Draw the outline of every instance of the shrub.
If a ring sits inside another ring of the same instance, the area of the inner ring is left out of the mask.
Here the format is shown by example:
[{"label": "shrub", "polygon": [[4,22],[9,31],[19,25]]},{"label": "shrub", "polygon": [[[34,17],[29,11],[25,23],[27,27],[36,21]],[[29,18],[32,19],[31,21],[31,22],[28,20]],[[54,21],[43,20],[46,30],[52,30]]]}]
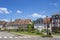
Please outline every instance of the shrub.
[{"label": "shrub", "polygon": [[0,29],[1,31],[1,27]]},{"label": "shrub", "polygon": [[46,33],[48,31],[50,34],[50,32],[49,28],[47,31],[47,29],[42,29],[44,30],[40,31]]},{"label": "shrub", "polygon": [[52,31],[56,33],[60,33],[60,27],[52,27]]},{"label": "shrub", "polygon": [[41,37],[54,37],[51,35],[44,35]]},{"label": "shrub", "polygon": [[40,32],[42,32],[46,33],[46,29],[44,29]]},{"label": "shrub", "polygon": [[43,34],[38,30],[33,31],[37,34]]},{"label": "shrub", "polygon": [[38,30],[37,29],[36,34],[40,34],[40,31]]}]

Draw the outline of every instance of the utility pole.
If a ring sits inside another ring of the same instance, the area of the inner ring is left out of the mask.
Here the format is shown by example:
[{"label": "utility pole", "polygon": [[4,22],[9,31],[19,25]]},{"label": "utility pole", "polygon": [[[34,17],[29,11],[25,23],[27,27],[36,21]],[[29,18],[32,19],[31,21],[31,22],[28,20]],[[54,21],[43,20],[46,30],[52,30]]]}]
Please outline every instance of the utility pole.
[{"label": "utility pole", "polygon": [[48,21],[48,16],[46,16],[46,21],[48,22],[46,22],[47,34],[48,36],[48,30],[49,22],[48,24],[49,19]]}]

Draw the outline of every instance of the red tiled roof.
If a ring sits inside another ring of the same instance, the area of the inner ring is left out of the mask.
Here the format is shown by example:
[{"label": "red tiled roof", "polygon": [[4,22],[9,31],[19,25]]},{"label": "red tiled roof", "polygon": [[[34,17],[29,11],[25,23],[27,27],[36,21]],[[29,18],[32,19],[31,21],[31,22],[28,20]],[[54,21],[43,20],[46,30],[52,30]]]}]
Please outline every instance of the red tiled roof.
[{"label": "red tiled roof", "polygon": [[0,21],[0,25],[3,25],[7,22],[4,21]]},{"label": "red tiled roof", "polygon": [[50,23],[51,18],[45,18],[44,21],[44,23]]},{"label": "red tiled roof", "polygon": [[19,19],[18,19],[13,22],[9,22],[8,25],[20,25],[31,24],[32,23],[30,19],[23,20]]}]

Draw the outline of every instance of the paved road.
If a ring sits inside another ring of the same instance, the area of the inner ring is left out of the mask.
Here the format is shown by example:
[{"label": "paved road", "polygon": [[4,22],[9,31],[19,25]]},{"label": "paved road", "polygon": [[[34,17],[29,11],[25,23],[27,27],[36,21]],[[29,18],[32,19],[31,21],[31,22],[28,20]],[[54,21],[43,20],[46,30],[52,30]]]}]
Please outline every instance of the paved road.
[{"label": "paved road", "polygon": [[7,32],[2,32],[1,30],[0,35],[0,40],[60,40],[60,38],[59,37],[49,38],[42,38],[38,36],[32,36],[22,35],[18,36]]}]

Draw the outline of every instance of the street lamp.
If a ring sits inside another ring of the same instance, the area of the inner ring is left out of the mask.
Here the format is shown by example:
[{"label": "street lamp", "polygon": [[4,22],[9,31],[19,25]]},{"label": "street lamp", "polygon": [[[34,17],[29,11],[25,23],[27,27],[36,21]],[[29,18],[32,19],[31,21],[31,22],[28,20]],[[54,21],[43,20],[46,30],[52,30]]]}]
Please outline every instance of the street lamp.
[{"label": "street lamp", "polygon": [[48,24],[49,20],[47,15],[46,17],[46,24],[47,30],[47,34],[48,36],[48,32],[49,22]]}]

